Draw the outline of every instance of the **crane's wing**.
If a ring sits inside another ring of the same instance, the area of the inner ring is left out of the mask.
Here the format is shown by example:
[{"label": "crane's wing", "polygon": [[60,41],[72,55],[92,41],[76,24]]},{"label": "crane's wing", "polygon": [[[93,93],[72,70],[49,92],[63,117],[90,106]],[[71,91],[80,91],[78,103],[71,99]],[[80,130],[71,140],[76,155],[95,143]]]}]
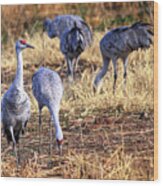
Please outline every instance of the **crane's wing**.
[{"label": "crane's wing", "polygon": [[136,50],[139,48],[149,48],[150,46],[153,42],[153,34],[152,27],[150,24],[144,23],[139,23],[141,22],[137,23],[136,23],[129,27],[120,27],[112,30],[105,35],[101,41],[100,45],[105,53],[108,53],[113,56],[119,56],[119,57],[124,55],[125,56],[129,53],[134,50]]},{"label": "crane's wing", "polygon": [[149,48],[150,46],[153,42],[153,35],[152,26],[150,24],[138,22],[138,23],[133,24],[132,26],[125,30],[124,31],[122,30],[120,34],[121,40],[123,43],[125,48],[127,48],[131,50],[135,50],[139,48]]},{"label": "crane's wing", "polygon": [[30,113],[30,101],[28,95],[27,96],[26,92],[22,91],[21,92],[17,89],[15,89],[13,88],[11,92],[10,90],[12,89],[9,89],[7,93],[3,96],[3,101],[2,99],[3,106],[2,110],[5,109],[9,112],[16,115],[22,114],[23,112],[27,112],[29,111]]},{"label": "crane's wing", "polygon": [[92,40],[92,33],[89,27],[85,21],[80,17],[75,15],[58,15],[60,16],[56,16],[52,22],[50,30],[54,33],[52,34],[60,38],[61,40],[61,38],[65,32],[69,31],[70,30],[74,27],[74,22],[76,22],[78,27],[81,29],[84,34],[85,39],[87,42],[88,47],[90,44],[91,46]]}]

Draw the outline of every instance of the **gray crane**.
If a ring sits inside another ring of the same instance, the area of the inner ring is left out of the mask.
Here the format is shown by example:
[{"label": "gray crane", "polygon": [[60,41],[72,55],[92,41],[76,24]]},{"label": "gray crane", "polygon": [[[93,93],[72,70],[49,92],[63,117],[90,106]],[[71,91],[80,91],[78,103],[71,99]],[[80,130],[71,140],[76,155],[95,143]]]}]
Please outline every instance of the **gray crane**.
[{"label": "gray crane", "polygon": [[80,55],[84,50],[85,49],[87,44],[86,43],[86,39],[85,41],[83,30],[78,27],[76,22],[74,22],[74,27],[69,30],[68,30],[62,35],[61,40],[60,46],[61,50],[65,57],[67,62],[68,70],[68,76],[72,78],[73,81],[73,67],[76,62],[77,64],[77,61]]},{"label": "gray crane", "polygon": [[103,66],[97,75],[94,81],[94,90],[96,90],[101,80],[105,75],[108,69],[109,64],[111,59],[113,64],[114,70],[114,78],[113,89],[113,93],[115,93],[117,76],[117,62],[118,58],[121,58],[123,62],[124,70],[124,75],[123,73],[124,81],[124,90],[126,85],[127,70],[128,56],[132,51],[137,50],[140,48],[149,48],[150,46],[153,42],[153,26],[147,23],[138,22],[130,26],[120,27],[112,30],[105,35],[100,42],[100,47],[101,53],[103,60]]},{"label": "gray crane", "polygon": [[42,115],[42,109],[45,105],[48,108],[55,128],[56,134],[56,139],[60,154],[62,154],[62,147],[63,139],[63,135],[59,120],[59,114],[60,104],[63,93],[63,87],[62,82],[60,77],[56,72],[44,67],[40,67],[40,69],[33,75],[32,82],[32,87],[33,93],[38,103],[39,115],[39,134],[40,132],[40,128],[42,124],[41,113]]},{"label": "gray crane", "polygon": [[6,135],[8,143],[13,142],[13,148],[15,153],[17,164],[18,166],[19,162],[19,158],[17,154],[17,150],[16,145],[19,141],[19,137],[21,132],[24,133],[24,130],[30,117],[30,100],[27,94],[24,89],[23,80],[23,62],[22,53],[23,49],[30,48],[34,48],[34,47],[30,45],[24,40],[18,40],[16,43],[17,64],[17,69],[15,78],[13,82],[10,87],[4,95],[1,102],[2,120],[3,128],[5,136]]},{"label": "gray crane", "polygon": [[[74,15],[59,15],[54,18],[54,20],[52,20],[48,18],[46,18],[43,24],[43,30],[47,32],[49,37],[52,38],[57,37],[59,38],[61,42],[60,44],[60,48],[65,57],[65,61],[67,62],[68,68],[68,75],[71,75],[72,80],[73,78],[73,66],[72,62],[77,64],[79,59],[80,54],[89,46],[91,45],[93,39],[91,30],[87,24],[81,17]],[[78,52],[78,56],[77,54],[76,56],[77,52],[71,51],[71,49],[75,50],[79,50],[75,47],[78,47],[80,42],[81,42],[80,46],[81,44],[82,51]],[[75,30],[73,29],[75,26]],[[69,42],[72,41],[72,43]]]}]

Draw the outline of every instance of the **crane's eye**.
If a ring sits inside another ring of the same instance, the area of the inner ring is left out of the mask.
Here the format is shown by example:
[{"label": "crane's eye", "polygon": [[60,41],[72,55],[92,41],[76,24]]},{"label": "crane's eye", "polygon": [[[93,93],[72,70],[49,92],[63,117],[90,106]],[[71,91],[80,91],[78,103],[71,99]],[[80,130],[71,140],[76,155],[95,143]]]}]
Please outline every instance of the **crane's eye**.
[{"label": "crane's eye", "polygon": [[26,40],[20,40],[20,43],[24,45],[26,44]]}]

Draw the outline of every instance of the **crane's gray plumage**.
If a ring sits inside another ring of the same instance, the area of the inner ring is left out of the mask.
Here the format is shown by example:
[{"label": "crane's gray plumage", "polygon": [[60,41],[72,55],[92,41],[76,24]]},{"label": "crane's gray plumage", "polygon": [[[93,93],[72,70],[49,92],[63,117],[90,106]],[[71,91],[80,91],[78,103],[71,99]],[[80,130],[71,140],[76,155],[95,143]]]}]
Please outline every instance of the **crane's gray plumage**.
[{"label": "crane's gray plumage", "polygon": [[68,74],[73,80],[73,64],[76,63],[76,65],[80,55],[88,46],[90,46],[92,42],[92,33],[89,27],[85,21],[80,17],[75,15],[58,15],[54,20],[50,20],[48,17],[44,22],[44,26],[43,24],[44,30],[46,30],[50,38],[57,37],[60,39],[60,48],[65,57],[66,63],[67,61],[68,70]]},{"label": "crane's gray plumage", "polygon": [[41,112],[43,107],[45,106],[49,109],[52,119],[54,126],[56,130],[56,138],[58,145],[59,148],[61,148],[62,141],[63,139],[63,135],[59,120],[59,114],[60,104],[63,93],[63,87],[61,79],[59,75],[55,72],[47,68],[42,67],[33,75],[32,82],[32,87],[33,93],[38,103],[39,111],[39,126],[41,126]]},{"label": "crane's gray plumage", "polygon": [[[28,44],[24,40],[20,40],[16,42],[17,63],[17,69],[16,76],[13,82],[8,90],[4,95],[2,99],[1,105],[2,113],[2,120],[4,132],[5,136],[6,135],[8,143],[13,142],[14,150],[15,150],[16,158],[17,158],[16,148],[16,144],[19,140],[19,136],[21,132],[24,132],[24,128],[25,128],[30,117],[30,100],[27,94],[24,89],[23,80],[23,65],[22,54],[22,50],[26,48],[33,48],[32,46]],[[18,158],[17,161],[18,163]]]},{"label": "crane's gray plumage", "polygon": [[92,33],[89,27],[85,21],[79,16],[73,15],[61,15],[57,16],[52,20],[48,18],[46,18],[43,24],[43,28],[46,32],[47,31],[49,37],[52,38],[57,37],[61,39],[62,35],[66,32],[65,31],[72,29],[74,26],[74,22],[76,22],[78,27],[82,30],[84,34],[84,39],[85,37],[87,46],[91,45],[92,41]]},{"label": "crane's gray plumage", "polygon": [[153,32],[152,28],[153,28],[150,24],[139,22],[136,23],[129,27],[122,27],[115,29],[112,30],[105,35],[100,42],[100,48],[103,60],[103,66],[99,73],[97,75],[94,82],[94,87],[96,88],[101,80],[104,76],[106,74],[109,64],[110,60],[112,60],[114,68],[114,80],[113,91],[116,91],[115,90],[117,75],[116,63],[118,58],[120,58],[123,60],[124,68],[124,81],[126,85],[126,81],[127,71],[126,72],[127,64],[127,58],[129,54],[133,51],[138,49],[139,48],[149,48],[153,41]]},{"label": "crane's gray plumage", "polygon": [[22,130],[24,131],[24,129],[30,117],[30,101],[28,96],[24,90],[18,89],[17,88],[17,87],[12,86],[4,96],[2,102],[2,121],[4,129],[8,142],[12,141],[12,135],[11,137],[10,127],[13,127],[14,133],[14,137],[17,144],[19,140],[19,135]]},{"label": "crane's gray plumage", "polygon": [[68,75],[70,75],[73,79],[73,67],[74,63],[78,60],[78,58],[83,51],[85,50],[86,46],[86,40],[85,40],[83,31],[77,26],[76,22],[74,22],[74,27],[71,29],[66,31],[61,38],[60,48],[66,59],[68,67]]},{"label": "crane's gray plumage", "polygon": [[84,38],[84,34],[82,30],[77,26],[76,22],[74,22],[74,27],[71,29],[66,31],[61,38],[61,42],[60,46],[62,53],[66,56],[70,58],[77,58],[84,50],[86,46],[86,40]]}]

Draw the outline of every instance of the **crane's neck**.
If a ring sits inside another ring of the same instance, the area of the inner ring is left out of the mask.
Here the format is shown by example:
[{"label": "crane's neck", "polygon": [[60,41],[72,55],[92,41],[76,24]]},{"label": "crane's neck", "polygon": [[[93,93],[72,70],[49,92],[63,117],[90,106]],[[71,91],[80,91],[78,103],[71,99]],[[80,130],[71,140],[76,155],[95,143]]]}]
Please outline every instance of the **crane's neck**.
[{"label": "crane's neck", "polygon": [[22,51],[21,50],[16,48],[17,62],[17,67],[16,76],[14,82],[16,87],[21,88],[23,88],[23,64]]},{"label": "crane's neck", "polygon": [[59,121],[58,111],[55,109],[53,108],[55,108],[54,105],[51,109],[51,112],[53,124],[56,130],[56,139],[60,141],[63,140],[63,134]]}]

